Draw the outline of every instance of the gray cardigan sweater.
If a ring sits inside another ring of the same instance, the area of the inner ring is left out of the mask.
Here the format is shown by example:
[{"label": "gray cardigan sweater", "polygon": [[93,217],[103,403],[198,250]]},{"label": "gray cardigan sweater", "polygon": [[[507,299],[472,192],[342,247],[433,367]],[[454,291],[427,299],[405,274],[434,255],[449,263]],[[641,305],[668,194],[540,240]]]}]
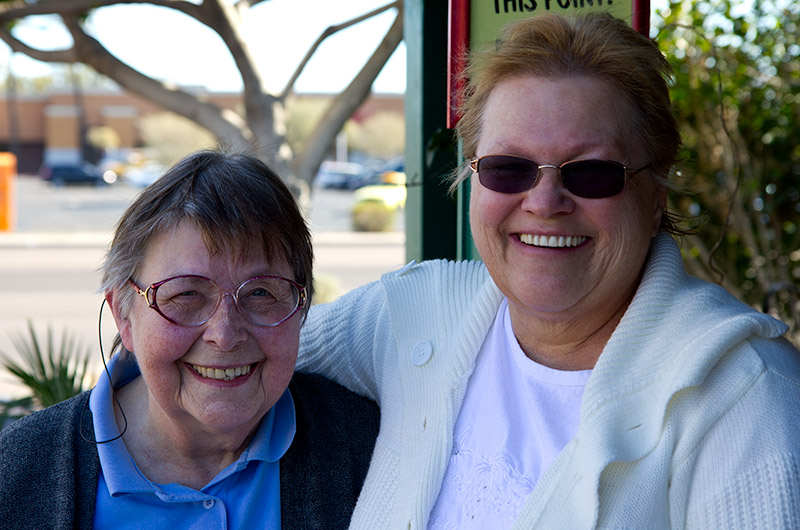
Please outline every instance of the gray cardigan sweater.
[{"label": "gray cardigan sweater", "polygon": [[[329,529],[346,528],[366,474],[378,430],[379,412],[375,404],[320,376],[297,373],[289,386],[295,404],[297,431],[293,443],[280,461],[281,511],[282,529]],[[19,420],[0,432],[0,529],[92,529],[99,468],[99,461],[95,445],[84,440],[81,435],[93,440],[92,416],[87,402],[90,394],[86,393]]]}]

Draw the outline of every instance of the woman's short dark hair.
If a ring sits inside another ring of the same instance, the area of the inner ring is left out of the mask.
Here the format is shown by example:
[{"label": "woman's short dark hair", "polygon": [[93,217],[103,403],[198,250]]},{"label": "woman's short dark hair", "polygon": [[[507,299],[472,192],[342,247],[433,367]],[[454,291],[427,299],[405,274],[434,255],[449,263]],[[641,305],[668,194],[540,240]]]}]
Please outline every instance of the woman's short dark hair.
[{"label": "woman's short dark hair", "polygon": [[[670,65],[652,40],[634,30],[624,21],[605,13],[592,13],[573,17],[546,14],[520,20],[507,26],[497,46],[474,55],[465,74],[466,89],[461,96],[461,116],[456,129],[463,142],[463,152],[467,160],[475,157],[489,95],[500,82],[517,77],[535,77],[559,79],[577,76],[585,76],[602,80],[623,100],[629,110],[630,132],[643,147],[649,157],[654,177],[669,186],[668,177],[680,151],[681,138],[671,107],[668,83],[673,75]],[[468,177],[469,169],[464,167],[455,177],[451,190]],[[663,215],[662,228],[672,231],[676,228],[670,215]]]},{"label": "woman's short dark hair", "polygon": [[244,256],[255,249],[264,251],[266,259],[275,256],[284,259],[293,268],[294,280],[307,287],[308,309],[313,292],[313,254],[310,232],[294,197],[278,175],[257,158],[241,153],[226,153],[208,150],[195,153],[182,159],[139,195],[128,208],[119,220],[103,266],[102,291],[117,291],[115,299],[123,316],[129,310],[134,291],[124,288],[129,279],[135,278],[143,268],[146,249],[154,236],[177,228],[181,222],[190,221],[200,229],[207,247],[212,254],[228,251]]}]

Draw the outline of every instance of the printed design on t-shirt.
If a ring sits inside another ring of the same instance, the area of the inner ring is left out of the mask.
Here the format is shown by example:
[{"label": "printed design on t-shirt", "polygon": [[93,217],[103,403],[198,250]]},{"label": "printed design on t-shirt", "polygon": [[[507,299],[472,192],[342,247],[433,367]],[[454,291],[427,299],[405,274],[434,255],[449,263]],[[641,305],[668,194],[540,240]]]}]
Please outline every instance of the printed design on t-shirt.
[{"label": "printed design on t-shirt", "polygon": [[455,439],[449,467],[444,480],[450,482],[460,499],[459,503],[463,509],[461,526],[437,516],[428,527],[432,530],[457,530],[470,527],[481,528],[481,523],[485,516],[491,514],[491,521],[502,521],[501,529],[511,527],[522,504],[533,490],[535,484],[519,471],[519,464],[509,455],[504,454],[507,437],[502,437],[490,454],[478,454],[463,447],[472,430],[472,425],[466,425]]}]

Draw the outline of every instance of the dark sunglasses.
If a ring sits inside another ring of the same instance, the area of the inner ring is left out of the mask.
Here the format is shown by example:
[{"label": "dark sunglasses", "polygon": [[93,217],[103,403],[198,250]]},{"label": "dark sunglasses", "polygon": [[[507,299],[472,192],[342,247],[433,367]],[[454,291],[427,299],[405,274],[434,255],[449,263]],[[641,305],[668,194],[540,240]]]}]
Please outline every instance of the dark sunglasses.
[{"label": "dark sunglasses", "polygon": [[488,155],[471,161],[469,165],[473,172],[477,173],[481,184],[485,187],[496,192],[512,194],[523,192],[536,185],[541,168],[552,168],[558,170],[564,187],[575,196],[586,198],[605,198],[613,196],[621,192],[626,181],[638,173],[648,168],[650,164],[634,171],[620,163],[612,161],[592,159],[569,161],[560,165],[540,164],[522,157],[509,155]]}]

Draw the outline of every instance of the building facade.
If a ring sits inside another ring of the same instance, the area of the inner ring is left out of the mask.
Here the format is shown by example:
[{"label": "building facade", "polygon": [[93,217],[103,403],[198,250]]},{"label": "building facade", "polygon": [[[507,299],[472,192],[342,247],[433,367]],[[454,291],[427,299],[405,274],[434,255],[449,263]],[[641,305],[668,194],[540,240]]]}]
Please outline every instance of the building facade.
[{"label": "building facade", "polygon": [[[66,90],[55,90],[46,94],[32,96],[20,95],[11,100],[4,94],[0,95],[0,150],[17,153],[19,173],[33,174],[37,172],[42,164],[65,163],[76,163],[87,158],[86,145],[88,130],[99,127],[106,127],[114,131],[118,140],[118,149],[121,154],[142,148],[142,139],[138,124],[140,119],[146,115],[166,111],[153,103],[121,90],[101,89],[86,89],[77,93]],[[403,96],[398,94],[371,95],[352,117],[361,121],[375,112],[384,111],[403,113]],[[192,91],[200,98],[225,109],[236,111],[243,106],[240,93],[212,93],[200,89]],[[333,95],[315,94],[300,94],[297,98],[316,98],[331,99]]]}]

